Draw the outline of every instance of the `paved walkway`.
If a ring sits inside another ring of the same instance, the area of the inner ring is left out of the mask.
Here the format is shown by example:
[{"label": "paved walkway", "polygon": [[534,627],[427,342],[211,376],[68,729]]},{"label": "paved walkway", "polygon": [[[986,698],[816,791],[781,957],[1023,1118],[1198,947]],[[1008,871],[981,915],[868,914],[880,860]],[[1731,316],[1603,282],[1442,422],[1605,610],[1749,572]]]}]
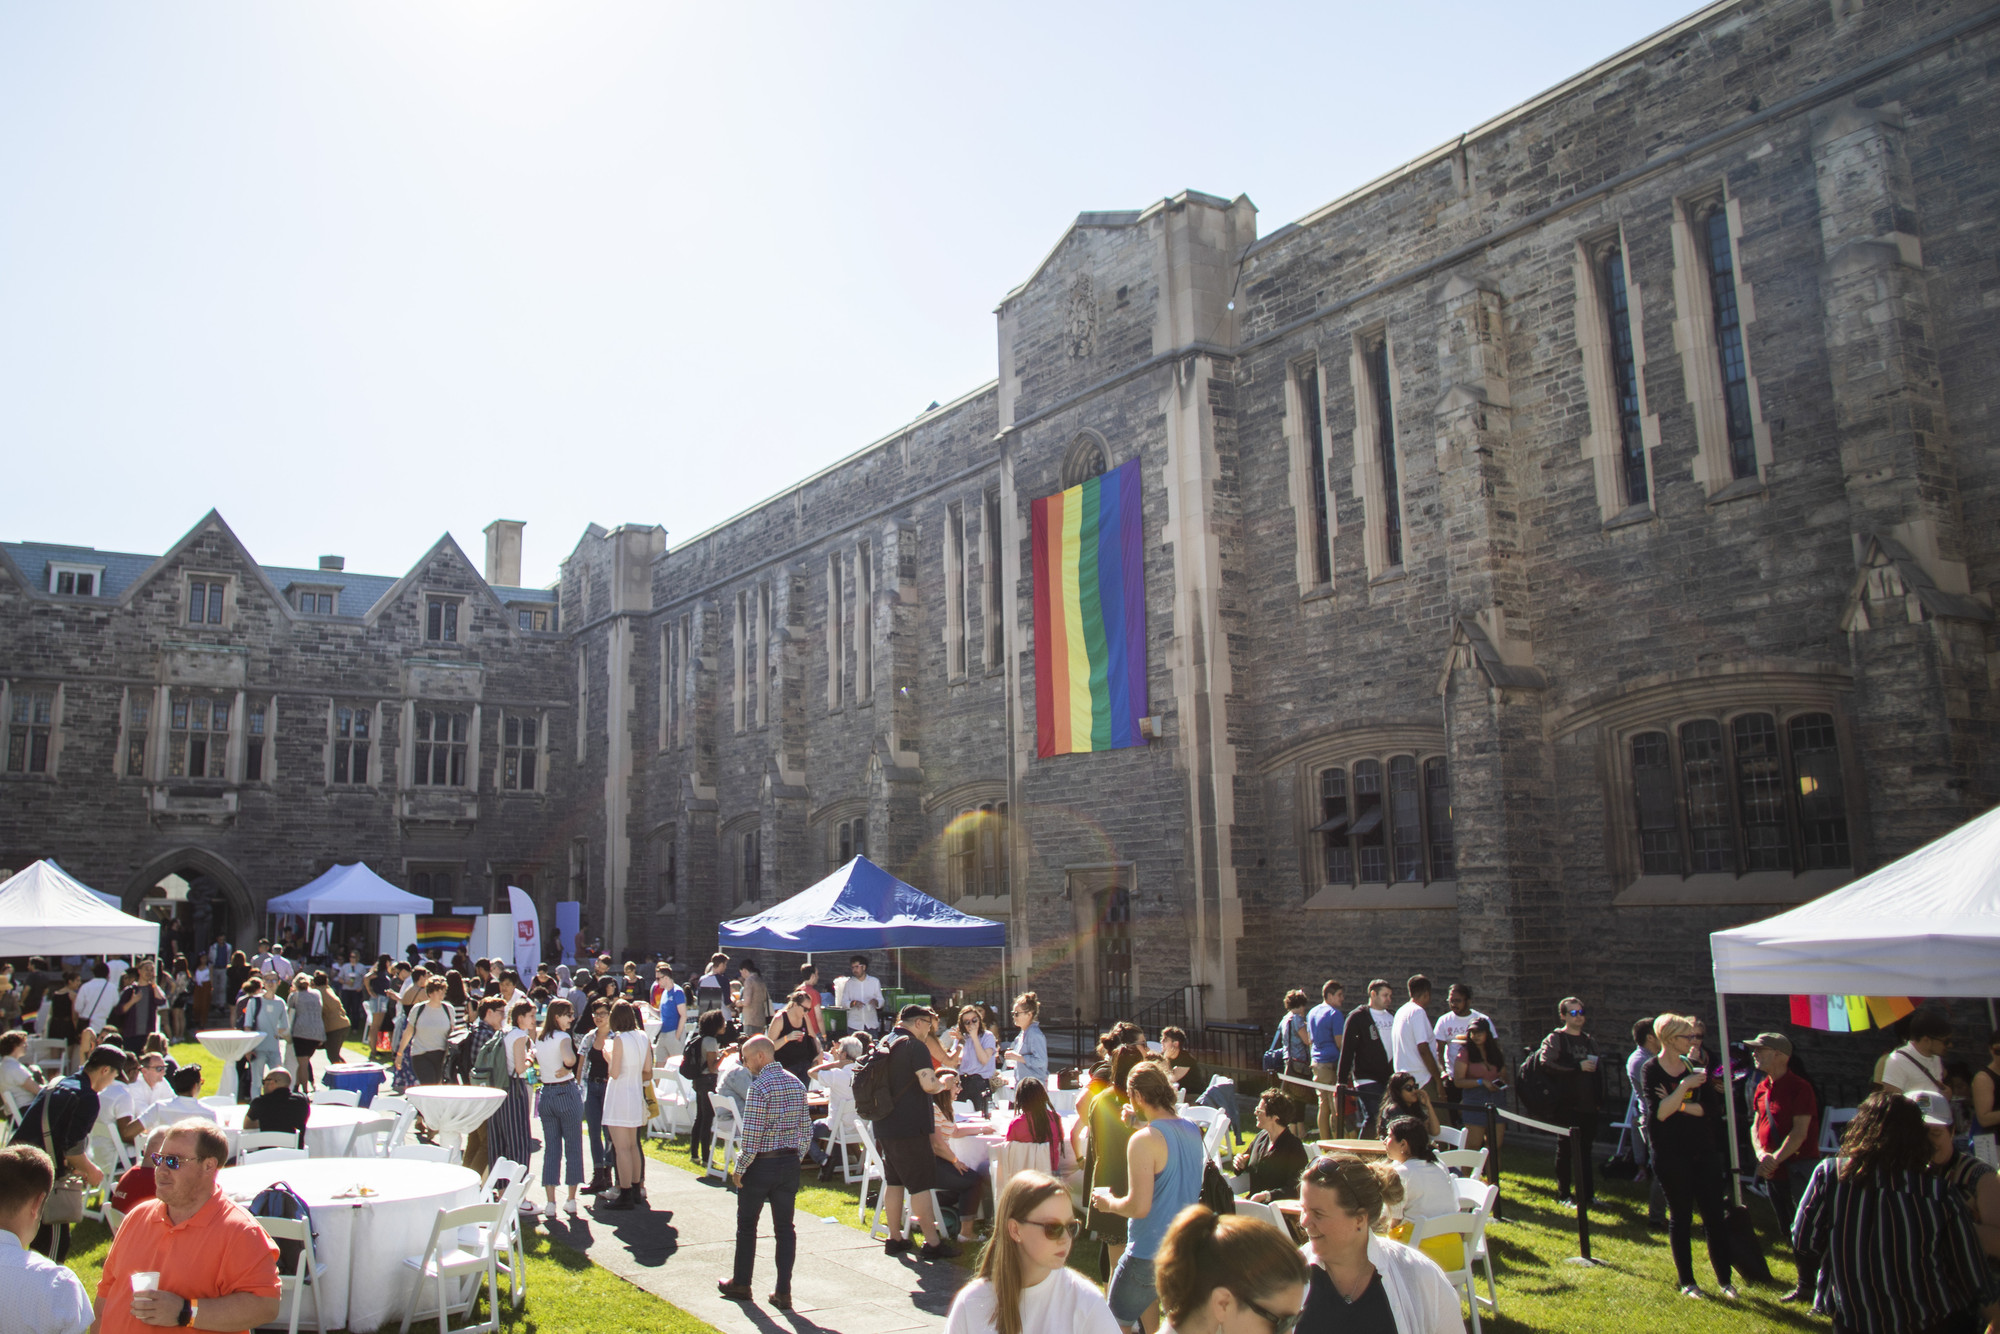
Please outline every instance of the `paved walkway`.
[{"label": "paved walkway", "polygon": [[[585,1252],[595,1263],[730,1334],[808,1334],[890,1334],[894,1331],[939,1330],[958,1288],[969,1278],[960,1265],[884,1255],[881,1243],[845,1223],[801,1211],[796,1217],[798,1252],[792,1284],[794,1311],[779,1311],[766,1303],[775,1277],[774,1245],[768,1209],[762,1217],[753,1283],[754,1303],[729,1302],[716,1294],[715,1283],[730,1277],[734,1254],[737,1196],[716,1178],[703,1179],[649,1158],[646,1181],[653,1209],[624,1212],[584,1211],[577,1219],[537,1220],[551,1239]],[[538,1160],[530,1180],[540,1182]],[[539,1184],[530,1193],[541,1199]]]}]

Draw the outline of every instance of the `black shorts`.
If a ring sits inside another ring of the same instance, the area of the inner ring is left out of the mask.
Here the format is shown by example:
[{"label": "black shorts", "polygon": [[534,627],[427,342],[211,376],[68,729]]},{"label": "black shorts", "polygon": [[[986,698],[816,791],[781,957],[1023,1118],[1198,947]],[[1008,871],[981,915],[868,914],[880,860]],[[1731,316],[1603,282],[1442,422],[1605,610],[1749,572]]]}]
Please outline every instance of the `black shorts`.
[{"label": "black shorts", "polygon": [[884,1138],[878,1142],[884,1165],[887,1185],[902,1187],[911,1192],[931,1191],[936,1185],[937,1160],[932,1151],[929,1136]]}]

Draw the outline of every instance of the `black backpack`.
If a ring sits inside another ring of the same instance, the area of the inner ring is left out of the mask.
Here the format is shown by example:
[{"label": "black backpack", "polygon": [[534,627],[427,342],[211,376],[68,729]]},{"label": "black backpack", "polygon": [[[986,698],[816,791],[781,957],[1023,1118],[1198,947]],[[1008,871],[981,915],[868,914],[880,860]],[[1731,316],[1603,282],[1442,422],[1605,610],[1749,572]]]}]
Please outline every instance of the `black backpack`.
[{"label": "black backpack", "polygon": [[916,1040],[906,1034],[875,1045],[855,1066],[852,1086],[856,1116],[871,1122],[881,1121],[893,1113],[898,1097],[890,1082],[890,1068],[893,1055],[904,1043]]},{"label": "black backpack", "polygon": [[474,1061],[480,1045],[477,1039],[479,1029],[476,1025],[461,1029],[451,1034],[447,1041],[448,1058],[445,1077],[448,1082],[466,1084],[471,1082]]},{"label": "black backpack", "polygon": [[689,1035],[685,1042],[680,1065],[680,1074],[691,1082],[699,1079],[708,1073],[703,1054],[707,1039],[698,1033]]},{"label": "black backpack", "polygon": [[1544,1048],[1539,1046],[1527,1054],[1516,1066],[1516,1088],[1522,1109],[1530,1116],[1547,1121],[1554,1120],[1559,1114],[1557,1085],[1554,1072],[1547,1068],[1543,1056]]}]

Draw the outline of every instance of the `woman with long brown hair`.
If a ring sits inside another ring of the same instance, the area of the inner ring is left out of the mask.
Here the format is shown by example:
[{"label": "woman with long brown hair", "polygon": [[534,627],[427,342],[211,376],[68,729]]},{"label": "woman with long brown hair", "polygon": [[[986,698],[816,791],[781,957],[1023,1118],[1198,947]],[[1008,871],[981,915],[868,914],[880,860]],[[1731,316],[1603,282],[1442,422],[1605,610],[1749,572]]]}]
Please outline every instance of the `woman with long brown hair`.
[{"label": "woman with long brown hair", "polygon": [[1101,1292],[1081,1274],[1066,1267],[1079,1227],[1067,1189],[1046,1173],[1029,1170],[1013,1175],[995,1205],[996,1226],[980,1257],[976,1279],[959,1292],[947,1319],[946,1334],[1114,1334],[1119,1329]]},{"label": "woman with long brown hair", "polygon": [[1376,1124],[1385,1128],[1391,1121],[1411,1116],[1424,1123],[1427,1133],[1434,1136],[1438,1133],[1440,1122],[1427,1088],[1419,1083],[1414,1075],[1406,1072],[1398,1072],[1391,1075],[1386,1085]]},{"label": "woman with long brown hair", "polygon": [[1299,1320],[1306,1291],[1307,1269],[1293,1241],[1268,1223],[1244,1216],[1219,1217],[1204,1206],[1194,1204],[1178,1213],[1161,1244],[1156,1266],[1159,1307],[1165,1322],[1159,1334],[1280,1334]]},{"label": "woman with long brown hair", "polygon": [[1060,1117],[1050,1105],[1045,1085],[1039,1079],[1027,1078],[1017,1088],[1014,1107],[1016,1114],[1006,1127],[1005,1136],[1009,1142],[1030,1143],[1046,1143],[1049,1147],[1051,1173],[1060,1175],[1066,1153]]}]

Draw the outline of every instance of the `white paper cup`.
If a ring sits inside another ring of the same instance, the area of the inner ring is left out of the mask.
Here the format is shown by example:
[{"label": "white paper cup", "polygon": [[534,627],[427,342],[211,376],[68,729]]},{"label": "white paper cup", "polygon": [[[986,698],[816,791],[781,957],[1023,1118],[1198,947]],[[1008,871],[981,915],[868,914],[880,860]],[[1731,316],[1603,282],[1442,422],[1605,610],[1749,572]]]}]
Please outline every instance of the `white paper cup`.
[{"label": "white paper cup", "polygon": [[155,1291],[159,1289],[160,1274],[156,1271],[136,1271],[130,1276],[134,1293]]}]

